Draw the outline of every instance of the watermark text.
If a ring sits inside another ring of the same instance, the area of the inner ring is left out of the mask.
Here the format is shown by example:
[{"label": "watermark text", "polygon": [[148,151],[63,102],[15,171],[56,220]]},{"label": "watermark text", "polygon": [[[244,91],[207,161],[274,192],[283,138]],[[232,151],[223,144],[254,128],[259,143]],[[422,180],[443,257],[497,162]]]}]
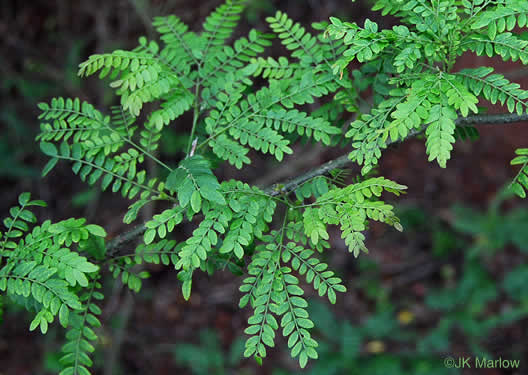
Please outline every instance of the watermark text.
[{"label": "watermark text", "polygon": [[506,359],[501,357],[492,359],[493,358],[481,357],[446,357],[444,360],[444,365],[446,368],[469,369],[480,369],[478,368],[487,369],[516,369],[520,367],[520,360],[510,359]]}]

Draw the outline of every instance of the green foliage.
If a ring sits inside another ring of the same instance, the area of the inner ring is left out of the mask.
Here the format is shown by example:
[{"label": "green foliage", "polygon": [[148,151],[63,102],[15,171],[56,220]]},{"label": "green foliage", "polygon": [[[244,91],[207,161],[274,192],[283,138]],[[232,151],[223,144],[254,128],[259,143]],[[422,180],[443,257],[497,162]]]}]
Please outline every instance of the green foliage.
[{"label": "green foliage", "polygon": [[[313,375],[329,375],[347,373],[354,373],[358,368],[370,374],[382,374],[387,373],[399,375],[408,374],[448,374],[457,373],[455,369],[447,369],[435,354],[419,353],[410,348],[407,354],[384,352],[384,344],[385,340],[403,341],[403,344],[408,345],[405,338],[413,328],[400,327],[391,309],[381,308],[373,313],[371,317],[362,324],[357,323],[352,319],[343,319],[338,317],[323,304],[314,302],[311,306],[310,312],[318,329],[317,336],[320,337],[319,359],[306,373]],[[273,375],[283,375],[291,374],[295,372],[276,368]],[[371,352],[369,348],[374,344],[380,346],[381,352]]]},{"label": "green foliage", "polygon": [[200,155],[194,155],[194,156],[184,159],[177,168],[170,173],[167,179],[166,186],[168,190],[178,193],[178,200],[179,204],[182,208],[186,208],[190,202],[191,207],[194,212],[199,212],[201,208],[201,200],[202,198],[219,205],[227,205],[223,196],[219,191],[220,185],[210,168],[208,161]]},{"label": "green foliage", "polygon": [[321,176],[312,179],[302,184],[295,190],[295,194],[299,202],[303,202],[307,198],[313,197],[317,198],[329,191],[329,183],[325,177]]},{"label": "green foliage", "polygon": [[[525,264],[505,270],[502,280],[497,280],[494,269],[486,264],[486,260],[498,259],[502,255],[497,252],[513,244],[514,253],[526,253],[526,235],[522,225],[527,219],[527,210],[523,207],[504,212],[500,207],[502,202],[512,194],[506,188],[493,200],[486,211],[482,212],[466,206],[456,206],[452,208],[454,220],[451,229],[458,238],[461,234],[470,238],[470,245],[463,243],[458,246],[464,253],[463,265],[457,272],[448,265],[444,273],[446,279],[445,286],[431,290],[425,301],[428,308],[442,312],[442,317],[434,328],[426,337],[419,349],[423,351],[436,350],[444,350],[449,343],[449,332],[458,327],[466,337],[469,346],[476,355],[488,355],[483,341],[491,335],[493,331],[499,327],[506,326],[527,316],[526,291],[519,289],[521,278],[525,276]],[[488,306],[498,301],[503,301],[507,297],[511,308],[498,311],[488,310]],[[455,273],[459,275],[457,279],[453,280]]]},{"label": "green foliage", "polygon": [[98,291],[101,287],[97,277],[90,284],[88,290],[80,296],[80,300],[83,305],[82,309],[69,316],[69,328],[66,334],[66,344],[61,348],[64,355],[59,359],[64,368],[59,375],[83,375],[90,374],[88,369],[93,363],[88,354],[93,353],[95,349],[92,343],[97,340],[97,335],[94,330],[102,326],[97,316],[101,314],[101,310],[94,301],[101,301],[104,296]]},{"label": "green foliage", "polygon": [[219,338],[216,332],[212,330],[205,329],[199,332],[199,336],[200,340],[198,344],[181,343],[174,346],[174,355],[176,362],[180,365],[191,369],[193,374],[200,375],[206,375],[212,373],[220,375],[228,374],[234,371],[240,360],[239,352],[243,344],[243,340],[239,337],[235,339],[227,352],[222,349]]},{"label": "green foliage", "polygon": [[[455,219],[451,228],[444,229],[457,240],[448,245],[449,254],[462,251],[465,259],[460,270],[456,274],[444,272],[446,280],[432,287],[420,311],[431,314],[434,321],[431,328],[402,320],[400,314],[404,311],[414,318],[414,313],[408,310],[396,310],[400,305],[405,306],[406,301],[397,301],[389,304],[379,295],[385,288],[381,283],[381,276],[374,268],[364,269],[359,275],[357,288],[366,294],[372,288],[371,298],[378,303],[369,317],[360,321],[355,317],[343,318],[331,311],[324,303],[314,300],[304,300],[310,305],[304,309],[315,326],[309,330],[311,339],[317,339],[318,360],[305,372],[309,374],[336,374],[353,372],[359,367],[374,374],[388,373],[395,374],[447,374],[456,373],[457,369],[447,369],[438,357],[438,351],[449,352],[453,345],[459,345],[452,338],[462,334],[473,355],[490,355],[485,351],[488,339],[498,327],[506,327],[525,318],[528,312],[526,308],[527,296],[524,285],[528,270],[523,264],[508,270],[503,279],[496,282],[485,265],[478,263],[471,252],[466,251],[466,235],[473,242],[494,243],[498,249],[505,247],[509,234],[501,235],[509,226],[511,233],[520,232],[526,216],[526,209],[519,208],[511,212],[504,213],[495,211],[503,197],[499,196],[485,213],[463,207],[454,207]],[[226,349],[222,349],[215,331],[204,331],[199,333],[199,341],[195,344],[179,344],[175,346],[174,353],[177,363],[192,370],[193,374],[238,372],[249,371],[240,361],[239,354],[243,341],[239,337]],[[440,229],[436,224],[424,219],[428,215],[415,207],[401,213],[402,219],[409,228],[434,237],[434,233]],[[508,309],[496,311],[487,307],[506,298],[510,305]],[[273,375],[293,374],[297,372],[274,365]],[[483,235],[491,237],[501,236],[502,240],[482,240]],[[307,251],[286,245],[282,250],[299,250],[300,254]],[[396,347],[405,345],[406,353],[398,353]],[[526,242],[518,241],[516,247],[525,246]],[[269,258],[264,256],[261,261],[268,262]],[[493,221],[491,215],[499,214]],[[481,223],[488,223],[484,229]],[[248,280],[248,286],[255,282]],[[289,236],[293,236],[293,227]],[[291,261],[280,259],[285,263]]]},{"label": "green foliage", "polygon": [[[260,245],[261,249],[257,252],[248,268],[250,276],[244,280],[244,284],[240,287],[241,291],[247,293],[240,301],[240,307],[244,307],[250,300],[254,312],[253,316],[248,319],[249,326],[244,332],[251,336],[246,342],[246,349],[244,353],[246,357],[254,355],[258,358],[263,358],[267,354],[265,346],[274,347],[275,332],[280,328],[276,318],[281,317],[280,324],[283,336],[288,338],[288,346],[291,350],[291,356],[294,358],[298,356],[300,366],[304,368],[309,358],[317,358],[317,342],[312,339],[309,331],[314,325],[305,309],[308,305],[306,301],[302,296],[304,292],[298,285],[299,279],[291,274],[291,268],[281,265],[281,256],[283,262],[290,261],[292,252],[296,254],[295,243],[282,244],[285,229],[284,225],[280,232],[273,232],[264,239],[267,245]],[[335,290],[344,291],[344,286],[338,285]],[[279,246],[273,241],[280,236]],[[321,287],[322,294],[326,293],[327,288]],[[328,281],[323,279],[324,286],[328,285]],[[337,277],[336,284],[341,281]],[[331,287],[329,294],[334,292]]]},{"label": "green foliage", "polygon": [[362,115],[351,124],[347,136],[352,139],[353,150],[350,154],[350,159],[363,166],[362,173],[366,174],[376,165],[389,139],[391,143],[403,140],[409,134],[425,131],[427,152],[430,161],[435,160],[444,168],[454,146],[457,116],[467,117],[470,112],[477,113],[479,98],[505,105],[510,113],[527,114],[526,101],[528,92],[498,74],[492,74],[493,68],[482,67],[454,72],[453,67],[458,57],[470,49],[478,55],[500,56],[505,60],[528,62],[527,47],[528,42],[509,32],[517,25],[522,28],[526,25],[527,9],[525,2],[520,0],[508,0],[495,2],[485,1],[389,1],[381,0],[376,2],[373,9],[382,10],[382,14],[393,14],[400,18],[403,24],[395,26],[391,29],[380,30],[376,23],[367,19],[363,26],[333,18],[327,32],[331,37],[343,41],[347,48],[333,66],[336,73],[342,72],[353,59],[367,66],[370,62],[380,62],[373,74],[390,76],[387,87],[382,87],[379,93],[382,98],[370,112]]},{"label": "green foliage", "polygon": [[367,227],[368,219],[386,223],[401,231],[402,227],[393,211],[393,207],[377,199],[384,190],[398,195],[407,187],[379,177],[369,179],[359,183],[349,185],[343,188],[335,188],[320,196],[313,205],[305,210],[303,216],[304,232],[316,245],[320,238],[327,240],[329,236],[326,230],[326,224],[340,225],[342,232],[342,236],[352,253],[357,257],[361,250],[368,252],[364,242],[365,237],[362,233]]},{"label": "green foliage", "polygon": [[40,326],[42,333],[46,333],[48,326],[58,316],[61,325],[66,328],[69,324],[69,312],[82,309],[82,301],[78,294],[81,289],[89,286],[89,278],[100,270],[98,266],[88,261],[86,257],[79,255],[78,251],[72,250],[74,246],[82,248],[89,254],[95,250],[88,245],[91,237],[105,237],[106,233],[101,227],[91,224],[85,225],[85,219],[70,219],[52,223],[48,220],[40,225],[35,225],[37,220],[29,207],[36,206],[45,206],[44,201],[31,201],[29,193],[24,193],[19,196],[19,205],[10,209],[10,216],[3,220],[7,229],[2,235],[3,239],[0,249],[0,258],[6,260],[0,271],[0,289],[9,296],[19,296],[36,308],[36,313],[29,330],[33,330]]},{"label": "green foliage", "polygon": [[512,182],[510,186],[512,190],[516,194],[522,198],[526,198],[526,190],[528,190],[528,149],[524,148],[516,150],[517,157],[511,160],[511,165],[522,165],[518,173]]},{"label": "green foliage", "polygon": [[502,105],[506,104],[508,108],[509,112],[515,112],[520,115],[526,112],[526,106],[528,105],[525,101],[528,97],[528,92],[521,89],[519,84],[510,82],[500,74],[491,74],[494,68],[482,67],[474,69],[465,69],[455,74],[464,77],[464,83],[475,95],[482,96],[493,104],[498,102]]},{"label": "green foliage", "polygon": [[329,300],[332,304],[336,304],[336,292],[345,292],[346,288],[341,283],[341,279],[335,276],[333,271],[327,270],[328,266],[327,264],[312,256],[315,252],[312,250],[308,250],[301,246],[296,246],[294,242],[289,242],[281,255],[284,262],[289,262],[291,259],[291,265],[293,270],[298,272],[301,276],[305,275],[307,283],[313,284],[314,289],[318,292],[319,296],[323,296],[326,294]]},{"label": "green foliage", "polygon": [[523,252],[528,252],[528,237],[525,230],[523,230],[524,224],[528,218],[526,209],[522,207],[503,213],[499,208],[503,200],[511,195],[511,190],[507,189],[494,200],[486,212],[480,212],[465,206],[456,206],[453,208],[456,219],[453,224],[454,229],[463,233],[479,237],[468,250],[468,256],[473,257],[483,254],[490,255],[504,248],[509,245],[513,245]]},{"label": "green foliage", "polygon": [[[104,268],[136,293],[149,275],[138,266],[145,263],[169,265],[177,270],[184,299],[190,299],[194,271],[212,272],[227,268],[238,275],[247,273],[240,287],[240,307],[249,306],[252,311],[246,330],[245,356],[262,361],[280,329],[293,356],[305,368],[309,359],[318,358],[319,343],[312,337],[316,329],[299,276],[303,276],[319,295],[336,304],[338,292],[347,291],[340,277],[320,259],[330,249],[328,225],[338,226],[345,244],[354,256],[367,251],[365,231],[372,220],[403,230],[391,204],[381,200],[383,191],[399,195],[408,187],[379,176],[360,177],[350,184],[343,172],[327,166],[276,189],[258,188],[237,180],[220,181],[214,168],[224,161],[240,170],[251,163],[250,152],[268,154],[274,163],[281,162],[301,146],[310,142],[331,146],[343,144],[342,124],[365,103],[361,95],[372,86],[373,108],[350,123],[346,137],[351,139],[352,149],[349,158],[362,166],[362,175],[372,172],[388,145],[424,132],[428,157],[445,168],[456,139],[471,133],[460,125],[480,109],[476,106],[482,98],[506,106],[510,113],[526,114],[527,92],[487,67],[452,71],[457,58],[467,51],[527,63],[527,42],[509,31],[526,25],[526,7],[523,1],[377,1],[374,8],[397,16],[403,24],[384,31],[369,19],[361,26],[332,18],[330,23],[313,23],[313,33],[280,11],[267,19],[272,35],[254,30],[230,43],[246,1],[242,0],[227,0],[205,19],[202,32],[192,32],[177,16],[157,17],[152,24],[162,40],[158,42],[141,37],[135,49],[94,55],[79,65],[79,75],[107,78],[121,102],[107,115],[82,100],[58,97],[41,104],[39,146],[49,160],[42,172],[46,177],[61,160],[69,163],[83,182],[117,193],[131,202],[122,222],[131,224],[146,204],[158,203],[161,209],[133,232],[144,239],[130,254],[122,254],[121,237],[106,248],[104,229],[78,218],[34,226],[36,218],[27,207],[43,205],[23,194],[4,222],[7,228],[0,249],[0,290],[37,311],[30,328],[39,327],[44,334],[55,316],[68,331],[61,374],[89,374],[100,310],[94,301],[102,299],[100,280]],[[160,142],[184,113],[192,111],[185,151],[179,161],[164,162]],[[373,338],[397,331],[387,312],[367,321],[365,329]],[[525,150],[520,148],[512,164],[523,165],[512,186],[521,197],[527,188]],[[262,55],[276,36],[289,54],[275,58]],[[193,225],[192,236],[179,243],[171,237],[182,223]],[[512,276],[505,281],[509,294],[518,289],[518,280]],[[160,176],[150,176],[147,160],[161,169]],[[350,73],[345,68],[355,59],[363,65]],[[525,275],[523,268],[513,276]]]}]

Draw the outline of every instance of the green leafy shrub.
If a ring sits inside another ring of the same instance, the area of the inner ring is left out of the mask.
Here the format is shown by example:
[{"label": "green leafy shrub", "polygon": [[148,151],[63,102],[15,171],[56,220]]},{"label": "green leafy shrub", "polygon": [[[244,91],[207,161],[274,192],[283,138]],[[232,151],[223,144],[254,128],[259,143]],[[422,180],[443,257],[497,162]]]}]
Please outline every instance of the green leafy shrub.
[{"label": "green leafy shrub", "polygon": [[[444,245],[445,252],[427,255],[441,265],[454,254],[459,255],[463,265],[456,271],[450,263],[443,265],[442,280],[423,279],[418,282],[431,288],[425,299],[408,296],[404,299],[387,298],[387,287],[379,270],[381,265],[370,259],[360,257],[361,271],[356,283],[359,290],[367,293],[367,304],[374,302],[375,307],[368,317],[360,316],[341,318],[331,311],[326,304],[313,299],[308,309],[315,325],[314,336],[319,341],[318,352],[319,358],[306,373],[317,375],[332,375],[364,372],[370,374],[457,374],[462,370],[445,367],[442,356],[455,351],[462,334],[471,354],[493,359],[495,353],[488,351],[489,339],[497,337],[497,329],[506,328],[528,317],[527,293],[524,286],[528,271],[524,263],[505,272],[500,281],[478,261],[489,257],[490,253],[466,251],[468,244],[496,244],[504,249],[505,244],[481,239],[482,234],[488,234],[492,237],[509,227],[519,232],[525,221],[513,219],[528,214],[527,208],[520,208],[505,214],[498,207],[506,196],[499,195],[485,213],[459,205],[451,208],[457,218],[450,224],[421,220],[427,213],[416,207],[408,207],[401,211],[401,220],[409,225],[409,231],[418,230],[434,243],[439,232],[453,239]],[[242,374],[245,369],[243,364],[224,360],[232,357],[240,343],[240,338],[235,339],[227,352],[221,348],[214,332],[207,331],[202,334],[199,343],[178,345],[175,348],[180,364],[192,370],[193,375],[211,371],[220,373],[235,369]],[[298,373],[275,365],[273,375],[282,375]],[[499,302],[509,307],[497,311],[488,307]],[[522,254],[524,243],[516,243],[514,254]],[[516,347],[523,347],[520,341],[513,348],[514,358],[520,358]],[[489,223],[486,230],[475,229],[483,222]],[[212,359],[209,363],[192,359],[199,357]],[[423,320],[431,320],[430,324],[424,327]],[[490,220],[490,216],[497,216],[500,220]],[[412,299],[412,310],[406,309]],[[478,223],[473,227],[468,227],[468,223]]]},{"label": "green leafy shrub", "polygon": [[206,329],[199,332],[200,341],[197,345],[185,343],[175,345],[174,350],[174,355],[177,363],[183,366],[190,368],[194,374],[201,375],[205,375],[212,372],[220,375],[227,374],[233,371],[241,360],[240,353],[244,346],[244,341],[240,337],[235,340],[229,348],[228,352],[223,351],[218,336],[215,331]]},{"label": "green leafy shrub", "polygon": [[[108,269],[132,290],[139,291],[146,272],[135,273],[134,266],[143,262],[170,265],[177,270],[184,298],[190,298],[194,273],[199,270],[210,272],[227,267],[247,274],[242,282],[240,307],[251,306],[244,354],[262,361],[279,331],[285,337],[292,356],[304,367],[310,359],[318,358],[317,343],[310,332],[314,326],[298,275],[302,277],[333,304],[345,289],[342,280],[318,256],[329,248],[328,225],[337,225],[348,248],[356,257],[366,249],[364,232],[372,220],[403,230],[392,206],[380,198],[386,192],[399,196],[407,187],[382,177],[369,175],[387,146],[423,132],[428,158],[445,168],[460,128],[478,123],[519,121],[526,112],[528,93],[487,67],[452,71],[457,58],[466,52],[528,63],[527,42],[510,31],[516,26],[525,27],[527,12],[523,1],[377,1],[374,8],[398,17],[402,24],[383,31],[369,19],[361,26],[334,18],[328,23],[314,23],[313,34],[280,11],[267,18],[272,34],[251,30],[248,35],[228,44],[246,3],[240,0],[228,0],[205,19],[202,33],[193,32],[175,16],[159,17],[152,22],[162,42],[140,38],[136,49],[91,56],[79,66],[79,75],[108,78],[121,104],[105,114],[77,98],[56,98],[40,105],[41,131],[37,138],[43,153],[50,157],[42,173],[48,175],[59,161],[69,162],[82,181],[122,195],[131,202],[123,221],[131,225],[144,205],[154,201],[165,208],[145,223],[107,244],[102,228],[72,219],[53,224],[48,221],[28,232],[34,217],[25,206],[42,204],[24,195],[5,223],[0,288],[9,295],[24,296],[30,310],[37,310],[30,329],[39,326],[44,333],[57,314],[62,325],[68,327],[62,374],[87,374],[100,310],[96,302],[104,297],[98,290],[101,271]],[[287,182],[262,189],[237,180],[218,181],[210,161],[221,160],[240,170],[251,163],[250,150],[261,153],[279,162],[292,153],[299,141],[321,143],[328,147],[351,143],[353,150],[348,155]],[[187,139],[185,156],[177,166],[157,158],[162,132],[187,111],[192,112],[192,126]],[[374,107],[351,123],[343,141],[341,123],[358,108],[360,95],[369,85],[374,88]],[[512,163],[523,166],[511,187],[522,197],[526,186],[526,152],[521,148]],[[348,186],[336,171],[352,161],[362,166],[362,176]],[[172,231],[184,221],[199,222],[190,237],[182,243],[170,239]],[[477,105],[482,99],[505,105],[511,115],[485,116]],[[120,253],[121,242],[142,234],[143,240],[132,255]],[[276,37],[289,53],[276,59],[263,54]],[[148,176],[146,163],[149,159],[164,171],[160,176]],[[358,70],[346,70],[352,59],[362,64]]]}]

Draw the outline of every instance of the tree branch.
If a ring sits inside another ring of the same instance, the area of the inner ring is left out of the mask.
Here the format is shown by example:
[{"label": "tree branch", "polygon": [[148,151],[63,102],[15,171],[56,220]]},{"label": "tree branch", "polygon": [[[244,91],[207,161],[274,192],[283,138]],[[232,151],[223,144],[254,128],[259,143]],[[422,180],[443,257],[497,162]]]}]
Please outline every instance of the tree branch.
[{"label": "tree branch", "polygon": [[[286,182],[277,183],[263,190],[272,196],[289,193],[310,179],[329,173],[331,170],[344,167],[352,162],[348,157],[347,153],[318,167],[304,174],[294,178]],[[528,121],[528,114],[519,115],[515,114],[506,113],[504,114],[474,115],[466,117],[459,117],[455,122],[457,126],[467,126],[491,124],[508,124],[525,121]],[[395,141],[388,141],[387,146],[394,144],[400,143],[423,132],[426,127],[424,127],[420,130],[410,132],[408,136],[403,140]]]},{"label": "tree branch", "polygon": [[144,223],[138,225],[129,231],[115,237],[107,244],[107,248],[106,257],[110,258],[117,254],[122,247],[128,243],[134,240],[138,237],[142,235],[146,229],[146,228]]},{"label": "tree branch", "polygon": [[[301,185],[309,180],[319,176],[324,175],[335,169],[344,167],[349,164],[354,163],[348,157],[348,153],[347,153],[320,166],[306,173],[285,182],[273,184],[273,185],[264,189],[264,191],[271,196],[276,196],[280,194],[286,194],[294,190]],[[419,130],[411,131],[405,139],[396,141],[389,140],[386,144],[387,147],[391,145],[400,143],[423,132],[426,128],[424,127]]]},{"label": "tree branch", "polygon": [[[292,191],[310,179],[327,174],[333,169],[342,168],[352,163],[347,153],[301,175],[287,181],[273,184],[269,187],[263,188],[263,191],[273,197],[282,194],[286,194]],[[506,114],[482,114],[465,117],[459,117],[456,121],[456,125],[461,126],[466,126],[492,124],[494,125],[503,124],[510,124],[519,122],[528,121],[528,114],[521,115],[505,113]],[[140,224],[131,230],[123,234],[116,237],[107,244],[107,256],[112,256],[118,253],[121,248],[126,244],[134,240],[143,234],[146,229],[145,224]],[[388,141],[387,146],[394,144],[400,143],[423,132],[426,127],[424,127],[419,130],[411,131],[405,139],[396,141]]]},{"label": "tree branch", "polygon": [[332,170],[343,167],[353,162],[348,158],[348,153],[347,153],[316,168],[300,176],[294,178],[286,182],[273,184],[273,185],[265,189],[264,188],[264,192],[272,196],[275,196],[281,194],[285,194],[294,190],[305,182],[311,179],[328,173]]},{"label": "tree branch", "polygon": [[519,122],[528,121],[528,114],[516,115],[518,114],[503,113],[505,114],[479,114],[466,117],[459,117],[456,121],[456,125],[461,126],[482,125],[491,124],[495,125],[516,123]]}]

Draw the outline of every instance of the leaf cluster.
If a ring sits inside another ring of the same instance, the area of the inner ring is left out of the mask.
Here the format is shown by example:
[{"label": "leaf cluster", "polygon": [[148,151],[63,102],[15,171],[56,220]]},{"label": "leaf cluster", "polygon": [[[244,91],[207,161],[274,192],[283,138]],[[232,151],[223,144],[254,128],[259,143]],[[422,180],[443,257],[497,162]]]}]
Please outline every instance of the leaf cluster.
[{"label": "leaf cluster", "polygon": [[487,1],[483,0],[447,1],[429,1],[425,0],[399,1],[378,0],[372,9],[399,17],[402,24],[380,31],[378,24],[368,19],[361,25],[331,18],[332,23],[326,30],[327,34],[345,44],[346,49],[333,66],[334,72],[343,74],[344,69],[354,60],[365,64],[364,72],[387,77],[387,85],[378,86],[379,96],[373,109],[368,113],[363,114],[351,124],[347,135],[352,141],[353,150],[350,154],[350,159],[363,166],[362,173],[366,174],[376,165],[388,143],[398,142],[417,132],[425,132],[426,149],[430,161],[436,160],[441,167],[445,167],[455,143],[457,126],[456,119],[479,111],[477,104],[483,99],[506,106],[509,113],[526,114],[528,92],[499,74],[491,74],[494,69],[487,67],[465,69],[459,72],[453,70],[457,58],[468,51],[472,51],[478,55],[501,56],[503,60],[527,62],[527,42],[511,31],[513,27],[526,27],[527,8],[525,1],[515,0]]},{"label": "leaf cluster", "polygon": [[[152,22],[160,41],[140,37],[136,49],[93,55],[79,65],[79,75],[107,79],[121,102],[106,114],[78,98],[56,98],[41,104],[39,146],[49,160],[42,172],[46,177],[60,161],[68,163],[83,182],[117,193],[131,202],[122,222],[131,224],[147,204],[156,204],[156,213],[139,228],[143,241],[128,254],[107,251],[104,229],[78,218],[39,224],[28,207],[44,205],[23,194],[4,222],[6,228],[0,248],[0,289],[13,298],[24,298],[37,310],[30,328],[45,331],[56,316],[68,330],[61,374],[88,374],[97,333],[102,270],[106,269],[136,293],[149,274],[139,266],[145,263],[169,265],[177,270],[184,299],[190,299],[193,277],[198,270],[211,274],[226,267],[236,274],[246,274],[240,287],[240,307],[250,306],[245,354],[261,361],[275,342],[276,332],[281,331],[292,354],[302,367],[319,356],[301,276],[319,295],[336,304],[338,293],[347,291],[341,278],[321,258],[331,247],[328,225],[337,226],[348,249],[356,257],[367,250],[365,232],[372,220],[403,230],[392,205],[381,199],[383,191],[400,195],[407,187],[380,176],[361,177],[349,185],[343,172],[324,169],[291,188],[269,191],[234,179],[222,181],[216,167],[230,165],[239,170],[251,164],[251,156],[257,152],[270,155],[274,163],[281,163],[303,144],[320,143],[327,147],[351,143],[350,159],[361,165],[363,176],[373,171],[387,146],[423,132],[428,158],[445,168],[456,139],[474,132],[462,130],[458,121],[478,112],[481,99],[507,106],[509,113],[526,114],[528,92],[487,67],[454,71],[456,59],[467,51],[527,63],[527,42],[511,32],[515,26],[526,27],[527,8],[523,0],[403,1],[378,0],[373,8],[400,18],[402,24],[386,30],[367,19],[362,26],[332,18],[330,23],[313,23],[311,31],[279,11],[266,19],[272,33],[251,30],[246,37],[232,38],[245,5],[244,0],[227,0],[205,19],[201,32],[193,31],[175,16],[158,17]],[[159,145],[163,135],[188,111],[192,119],[185,149],[178,150],[178,160],[164,161]],[[521,148],[512,163],[523,165],[512,186],[521,197],[527,188],[526,151]],[[356,117],[344,135],[341,127],[364,104],[361,94],[373,87],[373,109]],[[272,57],[263,54],[276,38],[288,52],[286,56]],[[190,236],[179,243],[173,233],[185,223],[194,227]],[[354,59],[363,65],[350,73],[345,69]],[[163,172],[156,177],[146,161],[156,165]]]}]

